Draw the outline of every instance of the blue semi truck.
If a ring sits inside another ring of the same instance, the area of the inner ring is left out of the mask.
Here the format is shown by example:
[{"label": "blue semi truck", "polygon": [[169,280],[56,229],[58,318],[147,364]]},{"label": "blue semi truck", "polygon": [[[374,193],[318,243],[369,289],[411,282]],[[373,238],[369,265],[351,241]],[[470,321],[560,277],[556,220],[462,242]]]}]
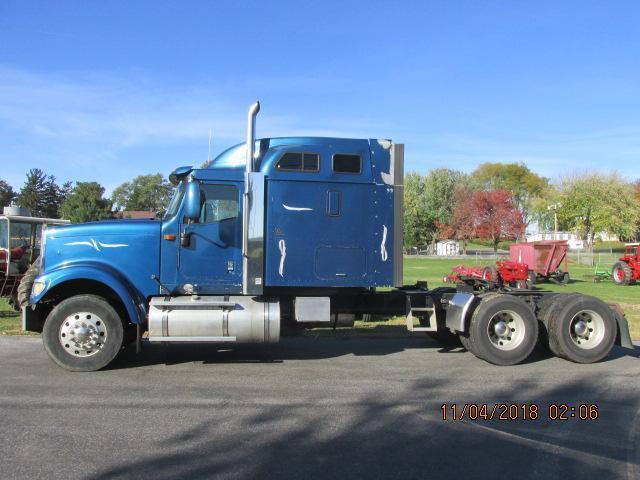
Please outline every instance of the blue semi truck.
[{"label": "blue semi truck", "polygon": [[511,365],[525,360],[540,341],[557,355],[577,362],[590,363],[606,357],[615,343],[631,346],[625,315],[598,299],[582,295],[519,290],[482,285],[428,289],[425,283],[403,286],[403,146],[387,140],[298,137],[255,139],[255,119],[260,107],[257,101],[248,112],[246,141],[222,153],[206,168],[180,167],[169,176],[176,189],[162,220],[117,220],[48,228],[43,235],[41,256],[23,279],[23,329],[42,333],[45,350],[57,365],[72,371],[93,371],[109,365],[123,348],[134,343],[139,348],[145,331],[150,342],[277,342],[283,332],[294,332],[306,327],[348,325],[362,315],[406,315],[408,329],[418,334],[427,334],[443,342],[459,342],[478,357],[497,365]]}]

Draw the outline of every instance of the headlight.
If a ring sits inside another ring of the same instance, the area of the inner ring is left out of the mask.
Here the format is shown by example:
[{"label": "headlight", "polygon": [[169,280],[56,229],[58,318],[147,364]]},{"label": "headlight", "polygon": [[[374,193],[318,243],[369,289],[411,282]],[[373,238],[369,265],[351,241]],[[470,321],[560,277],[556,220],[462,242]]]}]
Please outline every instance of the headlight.
[{"label": "headlight", "polygon": [[44,291],[45,287],[45,283],[40,281],[35,281],[33,284],[31,293],[33,294],[31,295],[37,296],[41,294]]}]

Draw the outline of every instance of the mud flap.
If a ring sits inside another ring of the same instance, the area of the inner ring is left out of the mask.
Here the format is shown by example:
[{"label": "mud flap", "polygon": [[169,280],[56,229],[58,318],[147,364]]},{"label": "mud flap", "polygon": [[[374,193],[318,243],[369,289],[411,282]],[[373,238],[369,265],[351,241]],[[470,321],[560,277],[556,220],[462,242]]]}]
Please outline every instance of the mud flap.
[{"label": "mud flap", "polygon": [[617,332],[615,344],[629,349],[635,349],[631,339],[629,329],[628,322],[621,307],[617,304],[610,304],[609,305],[613,312],[617,323]]},{"label": "mud flap", "polygon": [[28,305],[22,307],[22,331],[38,332],[42,332],[43,328],[43,321],[40,317],[39,312],[32,306]]}]

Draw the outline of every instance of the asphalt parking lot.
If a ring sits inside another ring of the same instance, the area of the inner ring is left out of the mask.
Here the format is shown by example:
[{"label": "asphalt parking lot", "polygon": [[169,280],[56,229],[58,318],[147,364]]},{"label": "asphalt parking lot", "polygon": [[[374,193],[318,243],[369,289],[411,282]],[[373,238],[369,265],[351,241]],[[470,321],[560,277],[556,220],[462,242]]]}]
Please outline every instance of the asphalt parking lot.
[{"label": "asphalt parking lot", "polygon": [[[232,478],[474,478],[640,478],[640,346],[634,352],[617,348],[607,361],[592,365],[578,365],[537,353],[528,363],[514,367],[494,367],[461,350],[447,351],[427,339],[376,339],[292,338],[275,345],[217,347],[185,345],[146,345],[142,356],[126,350],[110,370],[92,373],[71,373],[60,369],[47,359],[38,337],[0,337],[1,478]],[[531,404],[538,406],[538,419],[442,420],[442,403],[459,405],[488,403],[527,404],[519,410],[531,413]],[[577,407],[575,418],[550,420],[550,404],[564,404]],[[579,420],[579,405],[597,405],[597,420]]]}]

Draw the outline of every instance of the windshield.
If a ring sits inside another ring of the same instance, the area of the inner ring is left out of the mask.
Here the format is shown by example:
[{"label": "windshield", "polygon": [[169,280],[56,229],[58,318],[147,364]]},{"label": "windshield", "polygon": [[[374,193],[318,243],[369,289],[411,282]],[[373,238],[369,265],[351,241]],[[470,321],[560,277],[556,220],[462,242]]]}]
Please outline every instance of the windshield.
[{"label": "windshield", "polygon": [[171,218],[175,216],[180,206],[185,191],[184,182],[180,182],[175,189],[173,196],[167,208],[164,218],[166,220]]},{"label": "windshield", "polygon": [[22,246],[32,246],[31,242],[32,224],[12,221],[10,224],[10,247],[11,249]]}]

